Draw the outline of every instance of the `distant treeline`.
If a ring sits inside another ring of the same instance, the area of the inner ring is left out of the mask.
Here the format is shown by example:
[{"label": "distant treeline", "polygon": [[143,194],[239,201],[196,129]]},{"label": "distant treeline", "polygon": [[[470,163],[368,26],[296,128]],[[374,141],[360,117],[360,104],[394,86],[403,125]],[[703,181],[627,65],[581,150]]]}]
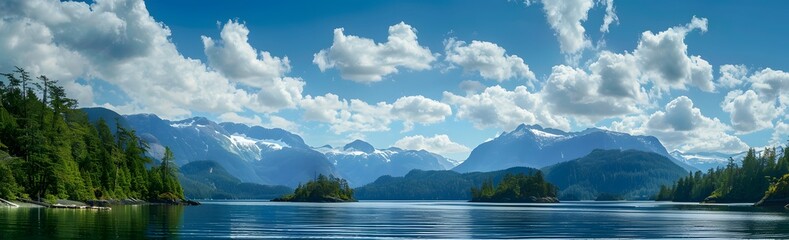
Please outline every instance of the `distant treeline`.
[{"label": "distant treeline", "polygon": [[64,88],[45,76],[33,77],[25,69],[18,68],[11,73],[1,74],[6,78],[0,81],[0,198],[13,199],[17,197],[54,200],[58,198],[75,200],[136,198],[148,200],[157,199],[183,199],[183,191],[176,177],[177,168],[174,164],[172,153],[167,148],[159,166],[151,167],[153,160],[145,155],[147,144],[138,137],[134,130],[125,129],[119,125],[109,127],[103,119],[92,125],[83,112],[75,109],[77,101],[66,96]]},{"label": "distant treeline", "polygon": [[727,166],[709,170],[705,173],[698,171],[679,180],[671,186],[662,186],[656,197],[659,201],[694,202],[715,202],[722,203],[755,202],[761,199],[772,184],[777,182],[783,175],[785,180],[789,171],[789,157],[786,153],[787,148],[783,148],[778,155],[775,148],[768,148],[758,155],[754,149],[749,149],[740,166],[731,158]]}]

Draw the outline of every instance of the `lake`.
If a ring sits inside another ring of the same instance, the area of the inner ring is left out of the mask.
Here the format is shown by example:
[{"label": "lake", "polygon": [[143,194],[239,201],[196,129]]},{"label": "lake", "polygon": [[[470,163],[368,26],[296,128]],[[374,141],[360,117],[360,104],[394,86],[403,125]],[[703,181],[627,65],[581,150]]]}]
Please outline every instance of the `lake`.
[{"label": "lake", "polygon": [[555,204],[506,204],[472,203],[461,201],[365,201],[354,203],[280,203],[260,201],[207,201],[201,206],[186,207],[176,206],[118,206],[109,211],[19,208],[0,208],[0,239],[75,239],[178,238],[182,239],[203,238],[329,238],[348,239],[395,238],[460,239],[504,238],[590,238],[594,237],[653,238],[789,238],[789,211],[768,211],[743,205],[709,205],[654,202],[571,202]]}]

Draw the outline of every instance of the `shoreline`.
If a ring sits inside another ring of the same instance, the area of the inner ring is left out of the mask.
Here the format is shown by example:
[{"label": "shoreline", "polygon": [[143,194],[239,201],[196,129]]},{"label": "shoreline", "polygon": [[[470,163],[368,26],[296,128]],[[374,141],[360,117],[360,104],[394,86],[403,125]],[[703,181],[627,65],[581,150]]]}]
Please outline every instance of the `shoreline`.
[{"label": "shoreline", "polygon": [[185,200],[155,201],[150,202],[138,199],[106,200],[89,200],[84,202],[64,199],[59,199],[54,203],[41,202],[30,199],[23,199],[19,198],[11,201],[3,199],[0,199],[0,208],[43,208],[66,209],[104,210],[111,210],[112,206],[150,205],[192,206],[197,206],[202,204],[198,201],[186,199]]}]

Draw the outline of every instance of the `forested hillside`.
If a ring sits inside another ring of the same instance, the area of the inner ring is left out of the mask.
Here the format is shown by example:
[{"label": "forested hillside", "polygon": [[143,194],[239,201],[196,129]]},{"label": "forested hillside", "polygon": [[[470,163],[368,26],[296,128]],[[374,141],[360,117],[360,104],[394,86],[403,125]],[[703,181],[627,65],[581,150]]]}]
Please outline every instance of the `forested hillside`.
[{"label": "forested hillside", "polygon": [[[768,148],[758,155],[754,149],[750,149],[742,160],[742,164],[738,165],[732,158],[727,166],[708,170],[705,174],[699,171],[691,174],[679,180],[671,186],[662,186],[657,196],[657,200],[683,202],[713,202],[726,203],[747,202],[752,203],[760,200],[768,190],[770,185],[789,172],[789,158],[784,147],[778,155],[776,148]],[[772,194],[778,195],[787,194],[778,192],[774,188]]]},{"label": "forested hillside", "polygon": [[595,200],[602,194],[612,195],[631,200],[638,199],[648,199],[652,198],[661,185],[669,184],[686,175],[687,171],[666,157],[657,153],[632,150],[597,150],[593,151],[584,157],[543,168],[547,180],[560,188],[559,199],[564,200]]},{"label": "forested hillside", "polygon": [[357,199],[382,200],[467,200],[472,198],[471,189],[480,186],[487,181],[492,181],[492,184],[498,184],[507,174],[514,175],[524,174],[530,175],[539,170],[531,168],[523,167],[516,167],[504,170],[489,172],[479,172],[463,173],[463,174],[448,170],[435,170],[431,171],[413,170],[402,177],[383,176],[379,178],[374,182],[355,189]]},{"label": "forested hillside", "polygon": [[293,191],[293,189],[283,186],[271,186],[244,182],[228,173],[219,163],[212,161],[195,161],[180,167],[179,179],[183,186],[185,196],[192,199],[271,199]]},{"label": "forested hillside", "polygon": [[18,68],[11,73],[3,74],[5,78],[0,83],[0,198],[63,199],[81,200],[100,199],[124,199],[129,198],[153,200],[183,199],[183,191],[176,177],[177,171],[172,153],[167,148],[159,166],[151,167],[153,161],[145,155],[147,144],[138,137],[134,130],[127,129],[118,124],[111,126],[102,118],[91,124],[85,113],[75,109],[77,101],[67,97],[63,88],[45,76],[33,77],[23,69]]}]

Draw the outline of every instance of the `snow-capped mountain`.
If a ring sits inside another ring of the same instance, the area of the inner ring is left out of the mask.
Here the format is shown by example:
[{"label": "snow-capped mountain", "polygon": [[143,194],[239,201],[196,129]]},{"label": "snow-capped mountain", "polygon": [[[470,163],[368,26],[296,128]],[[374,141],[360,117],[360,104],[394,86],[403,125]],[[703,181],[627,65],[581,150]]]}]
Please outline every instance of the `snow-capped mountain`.
[{"label": "snow-capped mountain", "polygon": [[557,129],[543,128],[538,125],[526,125],[522,124],[512,131],[503,133],[494,139],[481,144],[475,148],[467,159],[453,170],[460,172],[487,171],[492,171],[521,166],[539,168],[582,157],[588,154],[595,149],[615,149],[626,150],[631,149],[650,152],[654,152],[667,157],[682,167],[688,170],[695,170],[695,168],[673,158],[666,150],[656,137],[648,136],[634,136],[629,134],[594,128],[587,129],[580,132],[565,132]]},{"label": "snow-capped mountain", "polygon": [[[674,158],[697,168],[703,171],[719,167],[727,167],[731,158],[735,164],[741,164],[743,159],[747,155],[747,151],[736,153],[707,152],[688,153],[684,153],[678,150],[675,150],[670,153]],[[765,151],[757,149],[756,153],[757,157]]]},{"label": "snow-capped mountain", "polygon": [[734,162],[739,162],[742,158],[735,158],[737,154],[713,153],[684,153],[678,150],[675,150],[671,152],[672,157],[687,164],[695,167],[700,170],[705,171],[709,169],[713,169],[719,167],[725,167],[729,162],[730,157],[736,160]]},{"label": "snow-capped mountain", "polygon": [[371,182],[383,175],[398,176],[402,176],[414,169],[429,170],[443,170],[450,169],[456,166],[458,162],[424,150],[404,150],[399,148],[377,149],[370,144],[361,140],[356,140],[347,144],[341,148],[333,148],[328,145],[314,149],[323,153],[330,162],[334,165],[341,176],[348,180],[350,185],[354,187],[361,186]]},{"label": "snow-capped mountain", "polygon": [[[174,154],[176,164],[181,165],[195,161],[212,160],[220,164],[230,173],[244,182],[248,182],[277,185],[295,186],[312,178],[317,174],[337,174],[333,166],[324,155],[309,148],[299,136],[281,129],[269,129],[257,126],[251,127],[242,124],[230,123],[219,124],[202,117],[196,117],[178,121],[164,120],[152,114],[123,115],[126,123],[144,140],[150,144],[149,154],[156,159],[162,158],[164,146],[168,146]],[[89,116],[94,112],[100,113],[105,111],[87,111]]]}]

